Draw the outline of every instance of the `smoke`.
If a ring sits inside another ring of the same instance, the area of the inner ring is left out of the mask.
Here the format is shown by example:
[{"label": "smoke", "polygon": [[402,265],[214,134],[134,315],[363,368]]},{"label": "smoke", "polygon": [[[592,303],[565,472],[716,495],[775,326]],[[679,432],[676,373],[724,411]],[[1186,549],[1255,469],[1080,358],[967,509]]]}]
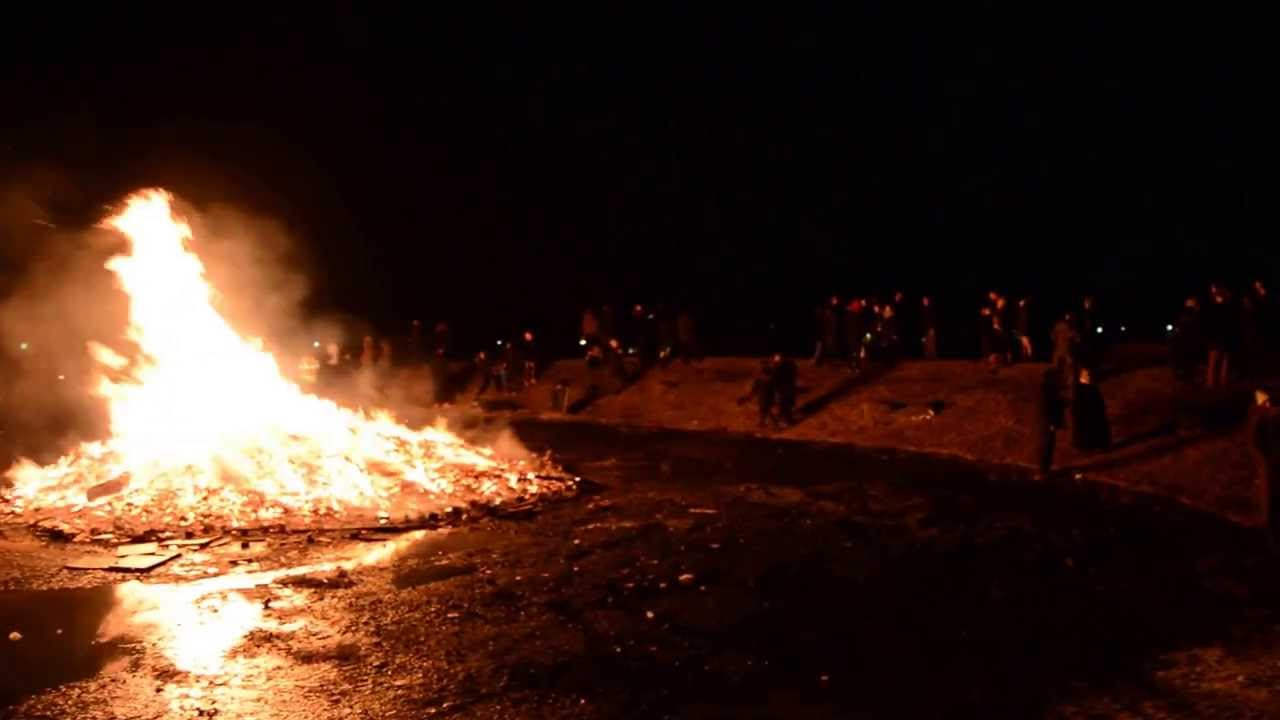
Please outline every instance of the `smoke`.
[{"label": "smoke", "polygon": [[[127,339],[128,299],[104,265],[111,256],[127,250],[124,237],[99,227],[57,227],[41,193],[12,186],[0,192],[0,261],[5,269],[0,279],[0,466],[6,466],[17,456],[27,456],[45,464],[83,440],[107,436],[105,404],[93,394],[99,371],[85,350],[90,341],[104,344],[129,357],[137,351]],[[336,343],[346,365],[358,365],[362,337],[376,336],[368,322],[345,316],[309,317],[302,309],[310,289],[307,257],[298,239],[281,223],[225,205],[196,206],[177,198],[174,211],[192,227],[191,248],[200,256],[215,294],[214,305],[243,337],[259,338],[287,376],[298,378],[305,357],[325,359],[327,347]],[[428,371],[421,365],[415,368],[381,368],[336,375],[315,391],[349,407],[386,408],[413,426],[434,422],[438,412],[430,407],[435,395]],[[523,453],[513,438],[502,443],[517,455]]]}]

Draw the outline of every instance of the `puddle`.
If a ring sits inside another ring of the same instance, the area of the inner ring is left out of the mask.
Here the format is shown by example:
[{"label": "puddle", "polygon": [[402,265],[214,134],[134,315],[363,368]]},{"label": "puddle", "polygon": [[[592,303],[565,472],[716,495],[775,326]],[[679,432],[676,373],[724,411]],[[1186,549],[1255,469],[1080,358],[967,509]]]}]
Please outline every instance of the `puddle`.
[{"label": "puddle", "polygon": [[[0,591],[0,666],[5,670],[0,675],[0,706],[7,706],[36,691],[88,677],[102,671],[122,654],[118,643],[97,641],[99,627],[114,605],[114,586],[89,588],[31,591]],[[11,633],[19,633],[21,640],[9,640]]]}]

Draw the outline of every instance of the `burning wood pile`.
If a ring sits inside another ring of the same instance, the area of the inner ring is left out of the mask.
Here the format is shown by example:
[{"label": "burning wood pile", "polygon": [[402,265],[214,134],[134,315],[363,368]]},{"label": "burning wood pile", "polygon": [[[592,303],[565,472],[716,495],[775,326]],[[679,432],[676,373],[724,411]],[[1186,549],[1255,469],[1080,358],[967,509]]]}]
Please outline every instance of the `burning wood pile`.
[{"label": "burning wood pile", "polygon": [[389,412],[354,410],[306,393],[282,374],[275,358],[255,340],[241,337],[218,311],[200,259],[187,245],[192,230],[172,213],[169,194],[155,189],[130,196],[123,210],[103,223],[127,237],[130,251],[106,263],[130,299],[127,354],[93,342],[88,348],[100,371],[96,391],[108,404],[111,434],[104,440],[84,443],[47,467],[22,459],[5,473],[10,486],[0,498],[0,510],[32,521],[52,519],[81,534],[109,532],[127,535],[146,528],[189,529],[275,525],[293,527],[341,523],[417,521],[467,504],[493,505],[571,491],[574,484],[547,459],[507,461],[468,443],[441,426],[413,429],[400,424]]}]

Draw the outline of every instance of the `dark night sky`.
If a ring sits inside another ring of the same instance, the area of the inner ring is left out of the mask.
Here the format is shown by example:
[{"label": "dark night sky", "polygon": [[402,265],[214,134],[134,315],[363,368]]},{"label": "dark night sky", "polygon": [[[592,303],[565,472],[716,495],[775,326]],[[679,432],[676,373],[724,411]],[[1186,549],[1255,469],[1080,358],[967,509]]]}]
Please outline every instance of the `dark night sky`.
[{"label": "dark night sky", "polygon": [[571,334],[579,302],[668,298],[697,306],[712,341],[756,335],[771,318],[809,331],[811,305],[827,291],[931,289],[965,317],[987,285],[1038,293],[1051,305],[1084,286],[1152,321],[1213,272],[1236,280],[1255,272],[1273,276],[1274,217],[1261,203],[1274,189],[1261,138],[1270,135],[1264,55],[1248,17],[1170,16],[1168,9],[1093,16],[1052,13],[1030,3],[978,10],[951,4],[811,11],[661,10],[651,4],[594,12],[487,11],[465,17],[400,10],[292,10],[250,6],[185,17],[178,5],[65,12],[5,26],[0,182],[25,185],[66,223],[91,219],[101,204],[136,186],[161,184],[198,203],[230,201],[280,218],[305,242],[314,265],[316,309],[341,309],[391,323],[408,316],[449,317],[477,335],[531,321]]}]

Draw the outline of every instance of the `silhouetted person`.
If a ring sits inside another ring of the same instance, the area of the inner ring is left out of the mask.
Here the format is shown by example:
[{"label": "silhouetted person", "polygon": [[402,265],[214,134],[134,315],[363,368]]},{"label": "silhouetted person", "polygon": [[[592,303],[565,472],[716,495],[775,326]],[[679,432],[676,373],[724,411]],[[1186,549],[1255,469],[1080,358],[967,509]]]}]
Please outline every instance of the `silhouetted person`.
[{"label": "silhouetted person", "polygon": [[885,360],[891,362],[896,360],[900,345],[900,334],[899,319],[893,304],[886,304],[881,310],[881,314],[879,326],[879,343],[882,350],[882,355]]},{"label": "silhouetted person", "polygon": [[980,362],[988,362],[992,354],[992,342],[993,306],[984,305],[979,312],[979,324]]},{"label": "silhouetted person", "polygon": [[619,342],[615,337],[608,341],[604,351],[604,359],[609,373],[618,384],[625,385],[628,380],[623,354],[623,350]]},{"label": "silhouetted person", "polygon": [[1257,389],[1254,395],[1254,401],[1250,408],[1247,437],[1250,443],[1250,449],[1255,468],[1254,481],[1261,519],[1272,543],[1276,542],[1276,534],[1280,527],[1280,503],[1276,500],[1277,481],[1280,476],[1280,411],[1273,405],[1269,392]]},{"label": "silhouetted person", "polygon": [[815,365],[821,365],[826,360],[839,357],[842,319],[842,308],[840,300],[837,296],[832,296],[827,303],[819,307],[817,314],[817,340],[814,359]]},{"label": "silhouetted person", "polygon": [[1101,363],[1103,343],[1099,313],[1094,298],[1090,296],[1085,296],[1082,301],[1078,317],[1078,338],[1076,354],[1080,364],[1095,367]]},{"label": "silhouetted person", "polygon": [[640,304],[635,304],[632,309],[631,316],[631,343],[636,348],[641,369],[647,369],[653,366],[657,360],[658,337],[656,317],[654,313]]},{"label": "silhouetted person", "polygon": [[1014,339],[1011,330],[1011,314],[1007,299],[1002,296],[997,301],[992,316],[992,340],[993,346],[992,351],[996,358],[995,365],[1011,363],[1012,359]]},{"label": "silhouetted person", "polygon": [[771,359],[763,359],[761,363],[758,375],[754,378],[748,394],[738,399],[740,405],[754,398],[757,404],[758,418],[758,424],[759,428],[765,428],[771,420],[776,396],[776,388],[773,379],[775,369]]},{"label": "silhouetted person", "polygon": [[1051,337],[1053,347],[1052,364],[1069,388],[1073,388],[1076,375],[1077,350],[1079,342],[1079,335],[1072,315],[1068,312],[1054,326]]},{"label": "silhouetted person", "polygon": [[505,364],[500,359],[493,362],[485,351],[479,351],[474,358],[474,368],[473,372],[481,378],[481,383],[476,393],[477,399],[492,386],[500,394],[505,394],[507,381]]},{"label": "silhouetted person", "polygon": [[1018,344],[1019,358],[1024,361],[1032,361],[1034,348],[1030,333],[1030,317],[1031,311],[1029,299],[1024,297],[1019,300],[1014,310],[1014,334]]},{"label": "silhouetted person", "polygon": [[1110,427],[1104,399],[1099,387],[1096,383],[1089,368],[1081,368],[1078,372],[1078,380],[1071,406],[1072,414],[1072,441],[1075,448],[1082,451],[1104,451],[1110,449],[1112,442]]},{"label": "silhouetted person", "polygon": [[1042,374],[1038,397],[1036,422],[1038,442],[1037,446],[1038,474],[1037,479],[1047,479],[1051,470],[1056,444],[1057,433],[1065,424],[1065,405],[1062,395],[1062,379],[1055,368],[1050,368]]},{"label": "silhouetted person", "polygon": [[415,319],[411,321],[409,333],[406,343],[405,361],[410,365],[420,365],[425,359],[425,346],[422,334],[422,325],[420,320]]},{"label": "silhouetted person", "polygon": [[392,368],[393,362],[393,350],[392,341],[388,338],[383,338],[379,344],[380,351],[377,360],[376,365],[380,373],[384,375],[389,374]]},{"label": "silhouetted person", "polygon": [[922,348],[923,358],[932,360],[938,358],[937,318],[935,309],[929,296],[923,296],[921,300],[920,317],[920,324]]},{"label": "silhouetted person", "polygon": [[1211,389],[1225,386],[1228,376],[1231,357],[1235,342],[1235,325],[1237,318],[1231,307],[1230,296],[1225,289],[1215,284],[1211,285],[1209,303],[1205,310],[1204,327],[1207,350],[1207,369],[1205,387]]},{"label": "silhouetted person", "polygon": [[797,393],[798,371],[794,360],[775,353],[772,359],[773,367],[773,381],[775,389],[776,421],[782,427],[790,426],[793,422],[793,411],[795,406]]},{"label": "silhouetted person", "polygon": [[364,336],[362,343],[362,349],[359,362],[361,370],[371,370],[375,367],[377,355],[375,341],[372,336]]},{"label": "silhouetted person", "polygon": [[609,339],[618,337],[618,330],[614,310],[611,305],[603,305],[600,311],[599,318],[599,326],[600,334],[605,341]]},{"label": "silhouetted person", "polygon": [[664,364],[669,363],[677,349],[677,321],[674,313],[668,306],[659,306],[657,311],[658,355],[659,361]]},{"label": "silhouetted person", "polygon": [[676,329],[678,348],[678,353],[685,362],[700,359],[700,351],[695,321],[691,313],[687,310],[681,310],[676,319]]},{"label": "silhouetted person", "polygon": [[864,300],[856,298],[849,303],[843,318],[845,346],[851,369],[857,370],[861,368],[868,329],[866,320],[867,312]]},{"label": "silhouetted person", "polygon": [[1193,384],[1198,381],[1201,363],[1206,360],[1207,350],[1204,335],[1202,315],[1198,299],[1192,296],[1185,301],[1183,309],[1176,321],[1170,341],[1171,358],[1175,377],[1180,382]]},{"label": "silhouetted person", "polygon": [[523,384],[527,387],[537,384],[540,370],[540,360],[534,334],[531,330],[526,330],[521,336],[519,343],[519,352],[521,363]]},{"label": "silhouetted person", "polygon": [[600,344],[601,342],[600,324],[597,315],[593,309],[587,308],[583,313],[580,329],[582,338],[587,342],[588,346]]},{"label": "silhouetted person", "polygon": [[1259,372],[1268,344],[1268,335],[1270,331],[1270,301],[1264,284],[1260,281],[1256,281],[1242,297],[1240,305],[1240,321],[1241,339],[1240,366],[1243,375],[1250,377],[1255,376]]},{"label": "silhouetted person", "polygon": [[433,332],[431,349],[433,354],[446,359],[452,351],[451,336],[451,331],[449,326],[446,322],[440,321],[435,324]]}]

